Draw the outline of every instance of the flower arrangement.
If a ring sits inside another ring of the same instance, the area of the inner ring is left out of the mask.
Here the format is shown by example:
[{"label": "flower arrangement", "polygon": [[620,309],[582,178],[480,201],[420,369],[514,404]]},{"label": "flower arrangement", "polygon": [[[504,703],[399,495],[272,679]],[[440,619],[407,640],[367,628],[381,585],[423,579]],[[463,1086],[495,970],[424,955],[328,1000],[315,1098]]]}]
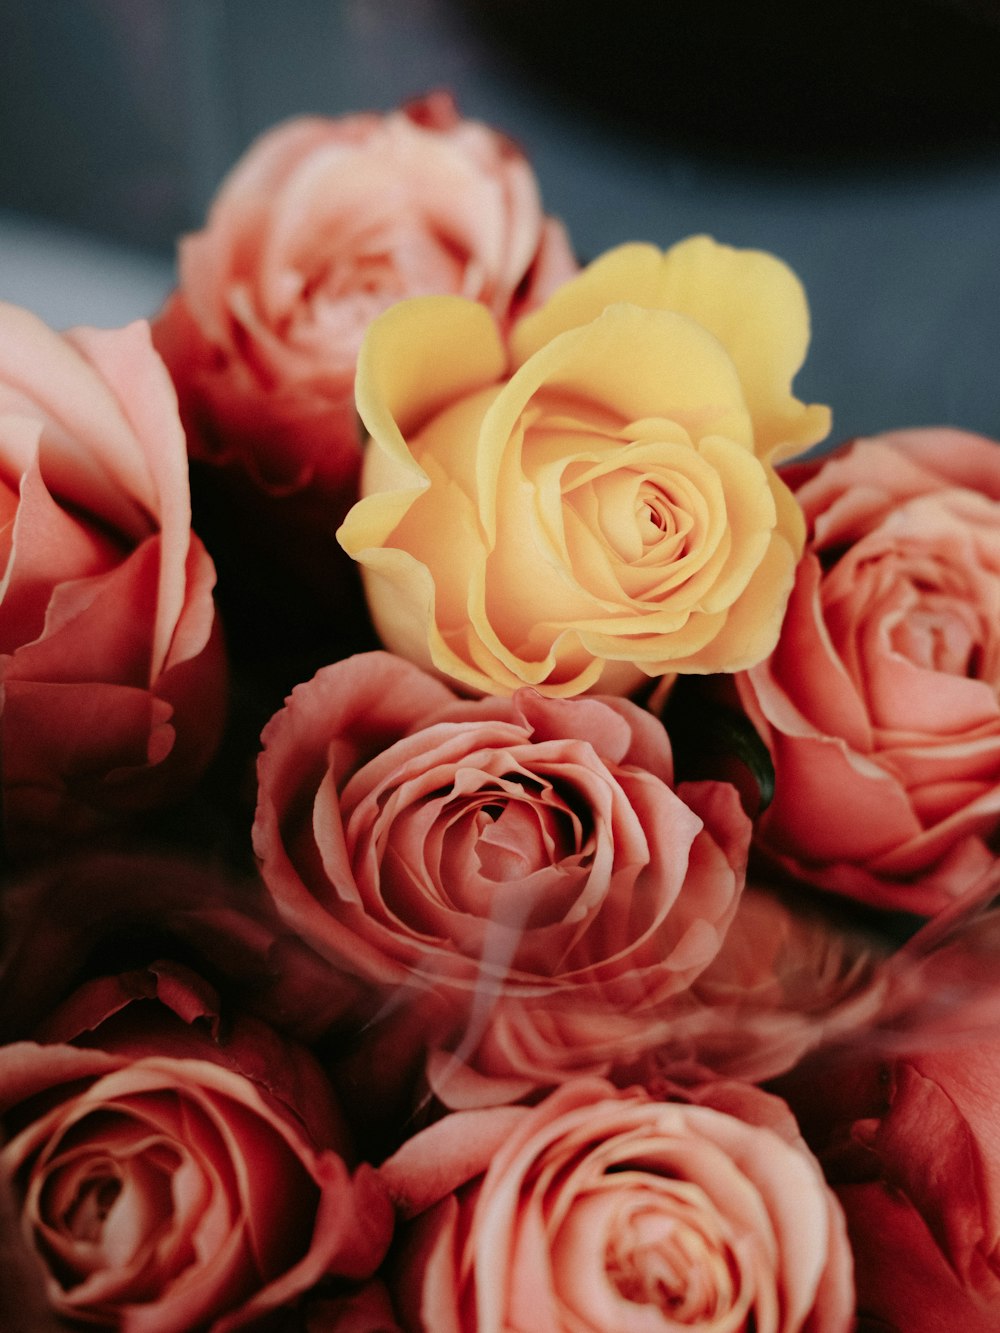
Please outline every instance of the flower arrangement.
[{"label": "flower arrangement", "polygon": [[399,111],[279,125],[252,147],[223,184],[202,231],[181,241],[178,289],[150,326],[54,333],[19,308],[0,306],[0,804],[5,862],[0,892],[0,1323],[13,1329],[238,1330],[830,1333],[1000,1327],[1000,982],[1000,457],[995,443],[952,428],[906,429],[795,460],[830,434],[830,409],[793,396],[810,333],[803,287],[780,259],[695,236],[666,248],[630,242],[580,268],[518,148],[437,93]]}]

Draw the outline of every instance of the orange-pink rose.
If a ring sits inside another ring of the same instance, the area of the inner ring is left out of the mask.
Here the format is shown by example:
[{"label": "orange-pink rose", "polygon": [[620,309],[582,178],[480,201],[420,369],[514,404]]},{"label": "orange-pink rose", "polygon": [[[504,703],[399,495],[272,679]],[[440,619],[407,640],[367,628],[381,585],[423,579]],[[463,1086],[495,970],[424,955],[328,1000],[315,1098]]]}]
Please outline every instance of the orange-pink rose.
[{"label": "orange-pink rose", "polygon": [[562,1333],[663,1333],[680,1328],[712,1333],[847,1333],[853,1321],[851,1258],[840,1210],[784,1107],[755,1089],[734,1085],[725,1088],[725,1108],[654,1101],[638,1091],[619,1092],[599,1080],[581,1080],[563,1087],[537,1106],[454,1113],[410,1140],[379,1169],[404,1215],[414,1218],[397,1267],[394,1294],[405,1328],[440,1333],[496,1333],[513,1328]]},{"label": "orange-pink rose", "polygon": [[403,297],[451,292],[484,302],[502,321],[544,296],[577,268],[561,226],[543,214],[534,174],[524,156],[503,136],[479,122],[462,120],[447,94],[434,94],[394,113],[296,119],[274,128],[254,143],[221,186],[203,230],[181,241],[179,288],[155,327],[157,342],[177,382],[193,456],[217,463],[237,462],[260,488],[280,494],[308,487],[333,495],[353,489],[359,458],[359,441],[353,393],[355,363],[362,336],[372,318]]},{"label": "orange-pink rose", "polygon": [[777,647],[769,659],[739,677],[740,698],[771,749],[776,774],[775,799],[758,824],[758,845],[774,863],[806,882],[879,906],[932,915],[958,896],[994,861],[1000,827],[1000,451],[992,441],[955,430],[897,432],[857,442],[818,464],[790,468],[785,474],[807,516],[811,533]]},{"label": "orange-pink rose", "polygon": [[0,784],[7,846],[16,852],[89,829],[114,816],[175,796],[198,773],[215,747],[221,724],[225,672],[212,601],[215,568],[191,529],[185,444],[172,385],[142,323],[112,332],[81,328],[60,336],[23,309],[0,308],[0,582]]},{"label": "orange-pink rose", "polygon": [[36,1039],[0,1047],[0,1120],[7,1140],[0,1152],[0,1169],[12,1188],[23,1237],[34,1252],[48,1304],[57,1315],[81,1324],[169,1333],[198,1328],[215,1333],[254,1325],[272,1313],[295,1305],[320,1282],[337,1278],[341,1289],[371,1276],[386,1251],[393,1214],[384,1189],[371,1168],[347,1169],[339,1117],[319,1068],[306,1052],[284,1042],[260,1023],[222,1011],[212,989],[184,967],[163,963],[122,976],[99,978],[82,987],[36,1031]]},{"label": "orange-pink rose", "polygon": [[[398,1004],[404,987],[421,1003],[428,993],[446,1012],[445,1030],[432,1033],[440,1055],[431,1072],[439,1097],[505,1099],[560,1081],[577,1070],[602,1071],[656,1041],[655,1017],[714,957],[740,900],[750,828],[733,787],[716,782],[673,785],[670,746],[663,728],[649,713],[617,697],[553,701],[527,689],[510,698],[461,701],[443,684],[402,659],[379,653],[359,656],[324,669],[297,690],[264,732],[254,842],[265,880],[286,923],[341,973],[358,978]],[[383,1077],[374,1061],[370,1081]]]}]

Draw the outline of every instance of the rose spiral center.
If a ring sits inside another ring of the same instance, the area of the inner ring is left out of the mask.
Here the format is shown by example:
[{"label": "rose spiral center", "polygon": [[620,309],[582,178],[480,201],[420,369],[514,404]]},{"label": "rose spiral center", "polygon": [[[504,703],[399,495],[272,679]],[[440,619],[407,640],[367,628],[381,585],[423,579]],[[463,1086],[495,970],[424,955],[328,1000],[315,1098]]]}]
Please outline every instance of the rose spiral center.
[{"label": "rose spiral center", "polygon": [[673,1181],[672,1198],[634,1202],[609,1237],[604,1255],[606,1275],[623,1299],[633,1304],[649,1306],[659,1311],[677,1325],[696,1325],[719,1318],[738,1304],[736,1272],[724,1240],[698,1206],[691,1187]]},{"label": "rose spiral center", "polygon": [[94,1242],[99,1238],[103,1225],[122,1189],[122,1182],[114,1163],[109,1161],[96,1161],[87,1168],[87,1175],[79,1182],[76,1195],[71,1199],[62,1216],[63,1227],[68,1234],[83,1242]]},{"label": "rose spiral center", "polygon": [[969,606],[942,597],[926,596],[895,626],[892,636],[892,648],[920,667],[944,673],[978,678],[982,668],[982,647],[977,619]]}]

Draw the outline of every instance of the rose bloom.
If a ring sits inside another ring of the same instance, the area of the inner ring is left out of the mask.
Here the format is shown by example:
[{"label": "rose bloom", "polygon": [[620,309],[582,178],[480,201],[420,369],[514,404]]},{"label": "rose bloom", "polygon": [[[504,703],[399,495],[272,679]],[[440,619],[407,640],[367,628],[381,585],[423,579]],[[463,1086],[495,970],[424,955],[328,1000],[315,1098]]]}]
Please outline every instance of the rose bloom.
[{"label": "rose bloom", "polygon": [[504,322],[577,269],[561,226],[542,213],[536,180],[526,159],[506,138],[481,123],[461,120],[449,96],[439,92],[388,115],[364,114],[333,119],[299,118],[274,128],[255,142],[223,182],[203,229],[180,242],[178,290],[156,324],[156,340],[177,382],[193,457],[216,463],[237,462],[257,486],[278,495],[308,487],[333,496],[356,485],[359,445],[353,390],[356,357],[364,329],[373,317],[401,298],[428,293],[456,293],[485,304]]},{"label": "rose bloom", "polygon": [[901,971],[901,984],[879,1038],[839,1052],[821,1053],[781,1083],[802,1116],[806,1135],[815,1146],[844,1209],[856,1257],[859,1327],[864,1333],[995,1333],[1000,1307],[1000,987],[996,982],[1000,943],[1000,911],[994,908],[952,929],[931,949],[908,948],[911,975]]},{"label": "rose bloom", "polygon": [[7,849],[19,853],[89,829],[116,815],[164,801],[193,780],[215,748],[223,711],[224,669],[212,598],[215,568],[191,529],[185,444],[173,388],[143,323],[108,332],[84,328],[59,336],[26,311],[0,305],[0,604],[0,784]]},{"label": "rose bloom", "polygon": [[454,1113],[411,1139],[379,1169],[404,1216],[413,1217],[396,1271],[393,1294],[407,1330],[492,1333],[514,1328],[560,1333],[665,1333],[681,1328],[714,1333],[846,1333],[852,1323],[851,1258],[839,1209],[786,1111],[752,1087],[727,1088],[725,1108],[653,1101],[636,1089],[620,1093],[601,1081],[582,1080],[566,1085],[537,1106]]},{"label": "rose bloom", "polygon": [[758,844],[772,862],[804,881],[882,907],[932,915],[960,894],[994,862],[1000,819],[1000,453],[996,444],[976,436],[944,429],[900,432],[857,442],[818,464],[789,469],[788,476],[810,524],[810,537],[774,655],[739,678],[740,697],[771,751],[776,773],[775,799],[756,827]]},{"label": "rose bloom", "polygon": [[342,1285],[371,1276],[388,1247],[393,1212],[376,1174],[364,1165],[352,1176],[344,1162],[343,1131],[327,1085],[313,1059],[255,1020],[222,1012],[212,989],[185,967],[162,963],[118,977],[99,978],[78,989],[29,1040],[0,1047],[0,1120],[6,1139],[0,1158],[24,1242],[34,1252],[49,1307],[62,1318],[95,1327],[174,1333],[195,1328],[217,1332],[256,1325],[265,1315],[293,1306],[320,1281],[337,1278]]},{"label": "rose bloom", "polygon": [[821,439],[830,424],[826,408],[802,406],[788,390],[808,342],[808,312],[795,275],[769,254],[729,249],[697,236],[662,254],[652,246],[628,245],[604,255],[513,329],[508,348],[490,312],[468,301],[436,299],[401,303],[371,326],[359,359],[356,403],[370,434],[359,501],[338,534],[347,552],[361,563],[374,624],[385,646],[476,691],[507,694],[526,684],[552,696],[628,692],[650,675],[734,670],[760,660],[775,642],[804,534],[801,513],[770,462]]},{"label": "rose bloom", "polygon": [[[663,728],[650,714],[621,699],[552,700],[526,689],[510,699],[459,700],[445,685],[403,660],[378,652],[336,663],[296,690],[265,730],[254,841],[263,877],[285,922],[341,973],[365,979],[377,990],[368,1014],[406,987],[418,1003],[429,992],[444,1010],[447,1023],[432,1036],[447,1046],[449,1064],[468,1065],[485,1080],[514,1080],[497,1093],[501,1099],[561,1080],[576,1068],[602,1070],[649,1045],[657,1008],[686,987],[715,956],[739,902],[751,827],[732,786],[709,782],[673,786],[670,746]],[[514,1021],[526,1042],[551,1043],[547,1055],[525,1057],[494,1035]],[[368,1063],[375,1084],[398,1063],[400,1053]]]}]

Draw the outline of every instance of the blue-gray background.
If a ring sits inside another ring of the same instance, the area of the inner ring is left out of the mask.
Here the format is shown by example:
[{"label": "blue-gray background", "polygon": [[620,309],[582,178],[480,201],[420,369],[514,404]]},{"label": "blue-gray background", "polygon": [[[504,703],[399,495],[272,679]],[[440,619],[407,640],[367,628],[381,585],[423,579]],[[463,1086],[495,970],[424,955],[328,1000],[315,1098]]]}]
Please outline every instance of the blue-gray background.
[{"label": "blue-gray background", "polygon": [[[661,0],[577,7],[539,0],[110,0],[5,0],[0,15],[0,296],[31,307],[52,323],[113,325],[154,312],[171,282],[174,237],[199,223],[221,175],[257,133],[290,114],[385,108],[434,87],[451,87],[464,114],[492,122],[520,142],[537,168],[547,208],[565,219],[580,255],[590,257],[626,239],[664,243],[701,230],[733,244],[766,248],[787,259],[806,284],[813,313],[813,346],[796,388],[804,398],[832,403],[837,438],[898,426],[948,423],[1000,436],[1000,5],[992,0],[906,0],[906,11],[887,0],[878,32],[789,31],[787,16],[803,6],[738,0],[730,12],[752,17],[761,45],[745,52],[745,33],[726,43],[709,26],[726,22],[725,0],[708,9]],[[840,12],[849,26],[874,3]],[[913,27],[922,4],[927,24]]]}]

